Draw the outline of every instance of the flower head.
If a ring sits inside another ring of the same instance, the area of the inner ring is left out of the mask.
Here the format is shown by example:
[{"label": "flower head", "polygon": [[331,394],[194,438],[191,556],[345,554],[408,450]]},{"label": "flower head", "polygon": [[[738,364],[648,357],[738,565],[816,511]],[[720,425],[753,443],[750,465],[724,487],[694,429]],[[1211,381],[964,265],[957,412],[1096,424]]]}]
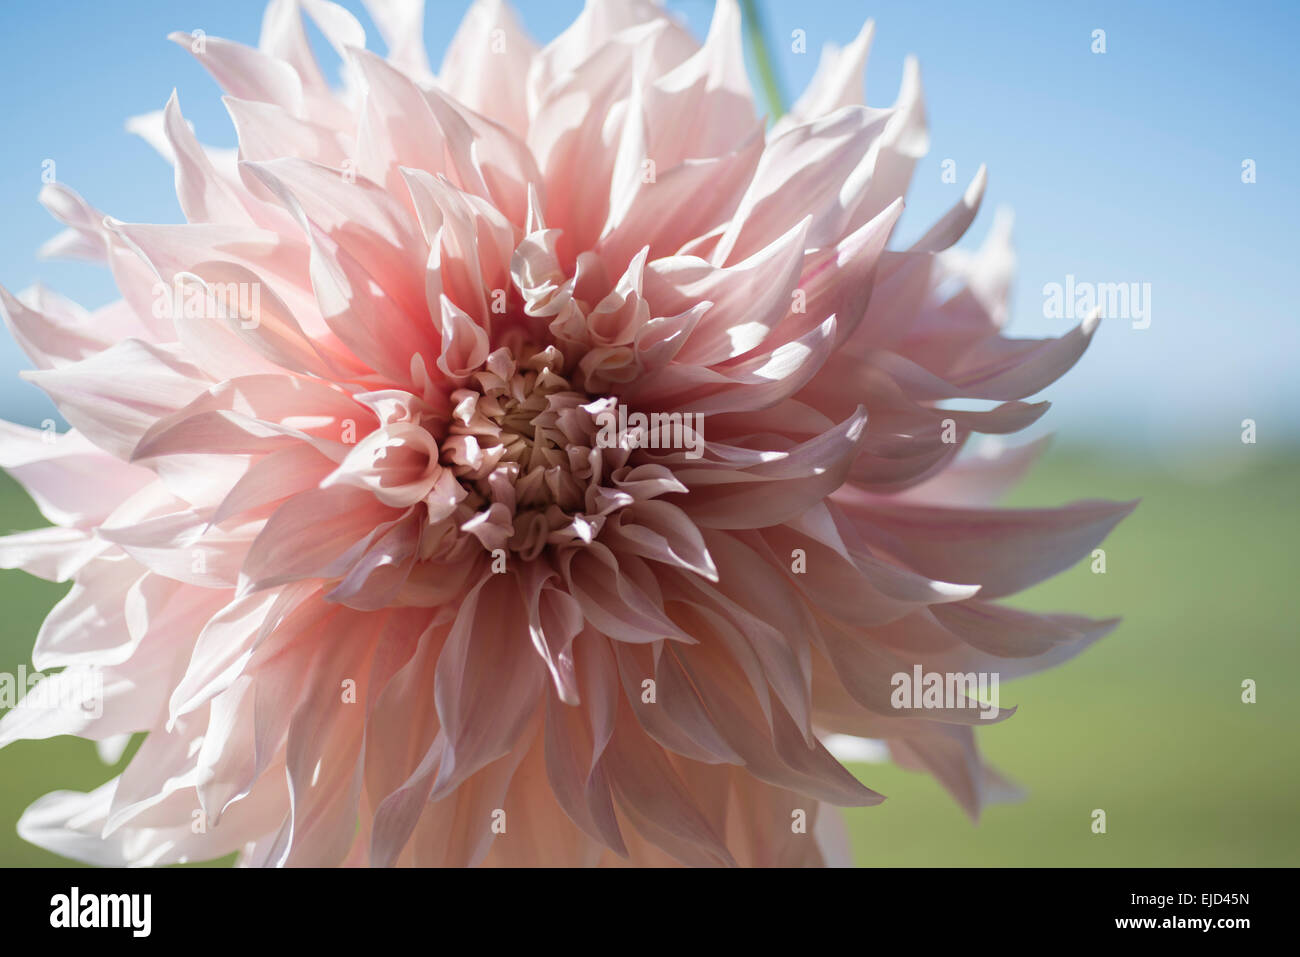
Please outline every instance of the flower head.
[{"label": "flower head", "polygon": [[[960,700],[919,708],[892,695],[898,673],[1026,673],[1070,657],[1114,624],[1016,611],[992,602],[1070,566],[1103,538],[1127,508],[1093,501],[1055,510],[999,511],[985,505],[1028,464],[1024,450],[953,462],[969,435],[1019,431],[1047,408],[1024,400],[1060,376],[1085,349],[1095,322],[1052,341],[1003,337],[1012,258],[1005,218],[977,253],[953,250],[980,207],[982,169],[955,207],[909,248],[887,248],[913,168],[928,146],[917,70],[909,61],[897,104],[874,110],[859,101],[871,29],[825,59],[805,96],[770,130],[756,112],[743,65],[736,0],[720,0],[703,45],[649,0],[592,0],[564,34],[538,49],[498,0],[474,3],[435,78],[424,57],[417,6],[373,3],[390,56],[368,54],[358,21],[325,0],[301,3],[345,61],[344,89],[326,84],[306,42],[296,0],[271,0],[259,47],[176,34],[222,85],[240,145],[234,158],[198,145],[173,96],[161,113],[135,122],[172,162],[184,225],[131,224],[105,217],[62,184],[47,185],[41,200],[67,228],[48,251],[106,262],[123,299],[90,313],[42,290],[0,298],[6,321],[73,430],[56,438],[6,423],[3,461],[57,526],[0,539],[0,563],[74,585],[44,623],[32,657],[55,692],[93,686],[99,708],[16,708],[0,722],[0,742],[72,733],[107,743],[147,733],[125,772],[90,794],[48,794],[21,821],[27,838],[68,856],[106,863],[162,863],[239,853],[246,864],[808,864],[842,860],[830,808],[879,802],[821,743],[841,733],[885,741],[895,761],[930,770],[973,815],[998,787],[976,752],[972,727],[1010,711]],[[940,406],[961,397],[995,401],[985,412]]]}]

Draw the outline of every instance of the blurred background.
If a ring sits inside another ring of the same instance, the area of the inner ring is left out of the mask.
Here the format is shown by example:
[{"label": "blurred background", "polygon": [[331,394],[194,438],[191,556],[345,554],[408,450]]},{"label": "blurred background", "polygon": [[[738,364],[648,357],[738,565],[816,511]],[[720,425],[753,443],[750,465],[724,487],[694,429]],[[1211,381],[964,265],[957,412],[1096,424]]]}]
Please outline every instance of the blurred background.
[{"label": "blurred background", "polygon": [[[1068,281],[1149,284],[1150,326],[1106,320],[1080,364],[1044,395],[1054,407],[1020,442],[1049,431],[1057,438],[1007,505],[1041,506],[1089,497],[1144,501],[1106,542],[1107,573],[1093,575],[1087,562],[1016,599],[1023,607],[1125,617],[1119,629],[1073,663],[1002,688],[1003,701],[1021,708],[1011,720],[980,732],[991,762],[1026,790],[1022,803],[992,807],[973,825],[930,778],[878,763],[853,766],[887,803],[848,812],[856,860],[863,865],[1300,865],[1300,647],[1297,643],[1300,428],[1300,319],[1293,290],[1300,209],[1295,111],[1300,89],[1290,50],[1300,11],[1294,3],[1095,3],[760,0],[757,4],[786,106],[798,98],[825,43],[848,44],[869,16],[877,22],[866,90],[871,106],[893,103],[906,54],[919,57],[931,132],[931,154],[919,164],[896,239],[905,245],[955,202],[982,162],[990,169],[984,208],[962,246],[977,246],[999,206],[1013,208],[1019,268],[1009,331],[1020,336],[1061,335],[1075,321],[1045,316],[1044,286]],[[91,308],[117,298],[107,269],[38,259],[35,250],[59,229],[35,200],[46,163],[92,204],[123,221],[180,221],[167,164],[123,126],[128,117],[162,108],[174,87],[202,142],[223,148],[236,144],[215,83],[166,33],[179,29],[255,43],[263,10],[258,0],[136,0],[115,4],[49,0],[0,9],[0,119],[10,133],[0,157],[0,283],[15,293],[39,281]],[[67,863],[19,840],[13,826],[30,801],[54,788],[91,789],[112,775],[87,741],[19,742],[0,752],[0,866]],[[27,665],[39,622],[67,588],[0,571],[0,673]],[[0,417],[34,426],[58,416],[41,392],[16,377],[29,364],[7,336],[0,336]],[[578,13],[582,0],[518,0],[514,6],[535,40],[549,40]],[[430,0],[424,28],[431,61],[437,65],[468,1]],[[0,475],[0,531],[44,524],[21,488]],[[668,6],[703,37],[712,0],[669,0]],[[359,3],[348,0],[378,50],[383,45]],[[1107,811],[1107,834],[1091,833],[1093,809]],[[1245,679],[1257,681],[1257,703],[1240,700]],[[312,34],[327,72],[338,59]],[[1255,422],[1255,443],[1241,441],[1245,419]]]}]

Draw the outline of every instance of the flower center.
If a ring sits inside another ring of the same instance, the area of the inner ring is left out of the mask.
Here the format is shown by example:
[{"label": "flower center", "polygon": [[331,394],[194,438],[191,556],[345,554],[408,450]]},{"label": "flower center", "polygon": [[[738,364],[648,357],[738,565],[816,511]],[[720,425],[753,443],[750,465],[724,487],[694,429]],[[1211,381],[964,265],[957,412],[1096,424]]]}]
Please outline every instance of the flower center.
[{"label": "flower center", "polygon": [[[440,447],[440,464],[454,475],[459,488],[451,494],[458,500],[447,519],[456,521],[462,531],[476,536],[489,551],[504,548],[533,559],[548,545],[590,542],[599,531],[606,515],[622,505],[625,496],[602,485],[602,479],[626,458],[626,451],[599,449],[597,415],[614,404],[614,398],[593,399],[572,387],[564,372],[564,357],[554,345],[542,348],[519,344],[497,349],[468,381],[451,393],[452,418]],[[431,509],[431,525],[440,517]],[[618,461],[606,460],[612,452]]]}]

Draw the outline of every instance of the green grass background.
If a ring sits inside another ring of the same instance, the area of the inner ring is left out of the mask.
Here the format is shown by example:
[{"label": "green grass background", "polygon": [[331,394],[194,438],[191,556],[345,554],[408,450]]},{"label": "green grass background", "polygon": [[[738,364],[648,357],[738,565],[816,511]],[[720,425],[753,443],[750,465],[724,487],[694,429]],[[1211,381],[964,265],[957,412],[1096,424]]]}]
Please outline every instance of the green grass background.
[{"label": "green grass background", "polygon": [[[889,798],[881,807],[847,811],[856,862],[868,865],[939,866],[1235,866],[1300,864],[1300,702],[1294,686],[1300,667],[1297,627],[1298,456],[1269,456],[1256,446],[1234,445],[1197,464],[1173,467],[1142,452],[1121,454],[1051,450],[1006,504],[1038,507],[1083,498],[1144,499],[1136,512],[1106,541],[1107,574],[1095,575],[1086,561],[1020,597],[1022,607],[1124,617],[1120,628],[1082,656],[1053,671],[1003,685],[1002,702],[1020,706],[1010,721],[980,731],[980,744],[993,764],[1027,790],[1024,802],[987,808],[979,824],[972,824],[931,778],[885,765],[853,765],[865,782]],[[101,765],[90,742],[64,738],[41,742],[20,742],[0,752],[0,866],[68,863],[19,840],[13,827],[25,806],[49,789],[92,789],[117,771]],[[29,655],[41,618],[66,589],[13,572],[0,572],[0,671],[13,672]],[[11,480],[0,476],[0,529],[19,530],[43,524],[33,505]],[[1257,704],[1241,703],[1241,682],[1248,677],[1257,681]],[[1106,810],[1107,834],[1092,834],[1092,810]]]}]

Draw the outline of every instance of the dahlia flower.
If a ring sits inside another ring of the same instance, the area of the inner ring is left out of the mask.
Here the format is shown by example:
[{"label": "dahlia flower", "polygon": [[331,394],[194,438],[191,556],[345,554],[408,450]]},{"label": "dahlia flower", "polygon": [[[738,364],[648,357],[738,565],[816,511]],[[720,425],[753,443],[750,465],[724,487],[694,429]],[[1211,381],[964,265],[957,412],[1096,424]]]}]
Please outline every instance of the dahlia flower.
[{"label": "dahlia flower", "polygon": [[[5,423],[3,462],[54,525],[1,540],[0,564],[73,585],[42,625],[32,657],[58,707],[14,707],[0,723],[0,742],[74,734],[119,751],[125,735],[146,735],[122,774],[90,793],[52,792],[24,813],[20,833],[56,853],[102,864],[159,864],[237,855],[244,865],[823,864],[847,859],[836,808],[881,802],[824,747],[831,734],[883,741],[893,761],[932,773],[972,816],[1004,787],[975,750],[986,709],[896,707],[890,677],[913,670],[1017,676],[1064,660],[1103,635],[1114,622],[1015,611],[995,601],[1067,568],[1099,543],[1129,506],[1088,501],[1053,510],[997,510],[987,504],[1026,467],[1033,448],[955,461],[969,435],[1023,430],[1047,409],[1029,401],[1083,353],[1096,321],[1052,340],[1003,337],[1013,260],[1005,217],[976,253],[952,249],[980,208],[982,168],[954,207],[909,247],[889,243],[927,136],[917,66],[909,61],[893,108],[867,108],[860,99],[872,28],[827,55],[793,111],[768,128],[746,81],[736,0],[720,0],[703,44],[650,0],[591,0],[571,27],[539,49],[499,0],[474,3],[435,76],[423,54],[418,4],[372,3],[390,55],[368,53],[358,20],[325,0],[271,0],[257,48],[194,33],[173,36],[217,78],[239,139],[237,155],[201,147],[173,95],[162,112],[131,122],[172,162],[183,225],[134,224],[106,217],[62,183],[46,185],[40,199],[66,227],[46,251],[107,263],[123,298],[91,313],[44,290],[0,295],[6,321],[72,430],[56,436]],[[325,82],[305,37],[301,7],[344,59],[343,87]],[[993,400],[970,412],[947,401]]]}]

